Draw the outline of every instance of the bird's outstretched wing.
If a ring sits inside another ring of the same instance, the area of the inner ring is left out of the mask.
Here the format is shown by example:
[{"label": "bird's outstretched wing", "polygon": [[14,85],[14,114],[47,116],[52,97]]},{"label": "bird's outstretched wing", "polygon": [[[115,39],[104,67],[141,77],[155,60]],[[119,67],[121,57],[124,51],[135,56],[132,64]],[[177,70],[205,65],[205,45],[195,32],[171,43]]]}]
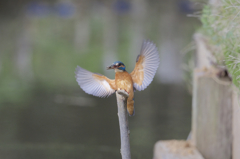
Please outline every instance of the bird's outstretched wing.
[{"label": "bird's outstretched wing", "polygon": [[139,91],[144,90],[152,81],[156,72],[160,62],[159,55],[157,48],[152,42],[148,41],[144,41],[142,45],[140,56],[139,54],[136,61],[136,64],[134,69],[131,73],[135,89]]},{"label": "bird's outstretched wing", "polygon": [[107,97],[114,93],[116,89],[115,82],[115,80],[108,79],[107,77],[102,75],[90,72],[78,66],[77,67],[75,72],[76,76],[76,80],[81,88],[87,93],[95,96],[102,97]]}]

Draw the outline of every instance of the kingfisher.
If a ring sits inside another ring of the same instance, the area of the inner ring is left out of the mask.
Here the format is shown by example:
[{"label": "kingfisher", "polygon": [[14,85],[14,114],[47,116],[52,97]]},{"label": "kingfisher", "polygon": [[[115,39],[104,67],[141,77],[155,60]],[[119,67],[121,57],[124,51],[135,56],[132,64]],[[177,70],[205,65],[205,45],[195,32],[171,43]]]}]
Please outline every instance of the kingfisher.
[{"label": "kingfisher", "polygon": [[75,72],[76,76],[75,76],[79,86],[87,93],[99,97],[107,97],[114,93],[115,91],[120,90],[125,90],[129,96],[127,100],[127,109],[129,116],[133,116],[135,114],[134,105],[134,93],[136,90],[141,91],[145,89],[152,81],[159,66],[160,60],[158,51],[156,45],[150,41],[144,39],[141,49],[140,53],[137,57],[135,66],[134,70],[130,73],[127,72],[124,64],[120,61],[116,61],[106,69],[115,69],[115,79],[110,79],[103,75],[97,73],[93,73],[82,68],[78,66],[77,67]]}]

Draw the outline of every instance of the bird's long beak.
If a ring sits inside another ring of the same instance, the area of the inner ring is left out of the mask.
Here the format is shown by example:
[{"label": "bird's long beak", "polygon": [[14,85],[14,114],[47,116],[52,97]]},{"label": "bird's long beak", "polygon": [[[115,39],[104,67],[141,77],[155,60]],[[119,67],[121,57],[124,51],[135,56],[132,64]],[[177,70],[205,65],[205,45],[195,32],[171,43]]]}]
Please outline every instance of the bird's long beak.
[{"label": "bird's long beak", "polygon": [[115,65],[111,65],[107,67],[107,70],[112,69],[116,68],[115,67]]}]

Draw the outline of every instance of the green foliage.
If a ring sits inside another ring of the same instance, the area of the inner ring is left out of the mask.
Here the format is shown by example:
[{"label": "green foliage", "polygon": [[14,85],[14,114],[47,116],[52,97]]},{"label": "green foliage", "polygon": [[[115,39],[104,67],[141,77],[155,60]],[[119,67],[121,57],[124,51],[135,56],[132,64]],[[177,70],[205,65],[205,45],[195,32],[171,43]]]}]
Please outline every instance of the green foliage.
[{"label": "green foliage", "polygon": [[[104,46],[103,37],[104,29],[103,31],[104,24],[102,20],[93,16],[89,16],[89,30],[90,34],[88,47],[75,47],[76,19],[66,19],[53,16],[48,16],[50,17],[28,19],[28,23],[20,19],[20,20],[12,22],[7,20],[4,24],[6,26],[2,32],[3,36],[0,40],[0,49],[2,53],[0,56],[0,103],[19,103],[31,99],[31,95],[38,90],[43,90],[50,93],[66,93],[71,91],[71,93],[75,90],[80,90],[75,79],[75,70],[78,65],[92,72],[104,73],[103,68],[107,67],[103,65],[103,56]],[[16,62],[18,47],[18,40],[24,31],[26,26],[31,37],[31,52],[30,50],[32,77],[30,79],[22,77],[18,71]],[[129,23],[124,23],[121,27],[121,31],[118,48],[119,58],[124,61],[128,61],[129,40]],[[113,62],[111,60],[109,64]]]},{"label": "green foliage", "polygon": [[233,79],[233,83],[239,88],[240,88],[240,51],[240,36],[239,38],[240,32],[240,3],[236,0],[226,0],[222,2],[220,6],[210,6],[208,5],[204,7],[201,18],[202,26],[201,32],[209,37],[211,43],[217,47],[215,50],[214,54],[219,64],[224,63],[231,74]]},{"label": "green foliage", "polygon": [[[0,71],[1,75],[0,82],[0,103],[5,102],[17,103],[31,98],[31,94],[37,89],[48,91],[52,93],[64,91],[65,92],[69,90],[79,89],[76,81],[74,72],[76,67],[78,65],[93,72],[98,72],[102,73],[102,55],[103,51],[102,36],[100,33],[102,32],[102,24],[93,19],[90,23],[90,28],[91,32],[89,44],[92,47],[87,47],[87,49],[80,49],[78,51],[74,45],[75,23],[74,19],[61,19],[49,16],[51,17],[43,18],[29,19],[29,23],[27,26],[31,31],[31,65],[33,73],[33,79],[22,78],[17,71],[16,66],[16,51],[19,49],[15,43],[24,29],[22,28],[17,28],[17,26],[25,25],[27,24],[19,20],[18,23],[12,23],[6,22],[14,32],[15,33],[7,32],[4,43],[0,44],[2,52],[0,62]],[[7,26],[4,30],[9,31]]]}]

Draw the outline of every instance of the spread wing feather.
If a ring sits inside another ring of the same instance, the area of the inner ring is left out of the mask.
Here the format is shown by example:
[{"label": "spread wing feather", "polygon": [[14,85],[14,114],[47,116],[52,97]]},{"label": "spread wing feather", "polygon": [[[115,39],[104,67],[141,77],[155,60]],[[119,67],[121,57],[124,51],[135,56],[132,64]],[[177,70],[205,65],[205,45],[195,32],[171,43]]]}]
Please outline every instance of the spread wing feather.
[{"label": "spread wing feather", "polygon": [[76,80],[81,88],[87,93],[95,96],[102,97],[107,97],[114,93],[115,91],[115,80],[108,79],[107,77],[100,74],[93,73],[86,70],[78,66],[77,67],[75,72],[76,76]]},{"label": "spread wing feather", "polygon": [[141,51],[140,55],[138,55],[135,67],[131,74],[134,84],[135,89],[139,91],[144,90],[152,81],[154,77],[160,62],[159,55],[157,48],[152,42],[148,41],[144,41],[142,45]]}]

